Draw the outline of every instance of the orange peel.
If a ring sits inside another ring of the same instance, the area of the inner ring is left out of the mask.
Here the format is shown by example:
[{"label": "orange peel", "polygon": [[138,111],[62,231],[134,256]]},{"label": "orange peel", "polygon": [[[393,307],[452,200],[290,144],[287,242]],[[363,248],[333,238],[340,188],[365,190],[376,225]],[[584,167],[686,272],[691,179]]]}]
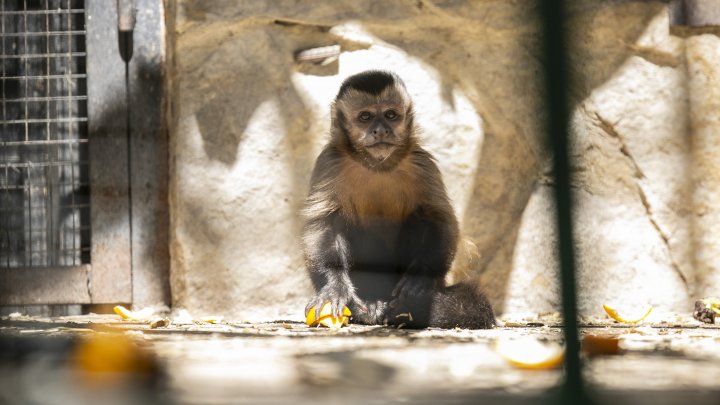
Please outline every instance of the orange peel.
[{"label": "orange peel", "polygon": [[652,311],[653,307],[649,304],[638,309],[620,309],[613,305],[605,303],[603,307],[606,313],[613,319],[619,322],[632,324],[642,322]]},{"label": "orange peel", "polygon": [[312,327],[322,325],[334,329],[338,329],[343,326],[347,326],[349,322],[349,317],[352,315],[350,310],[346,307],[343,307],[343,315],[338,317],[331,314],[331,305],[329,301],[322,306],[319,316],[316,320],[315,313],[315,306],[311,307],[306,315],[306,324]]},{"label": "orange peel", "polygon": [[147,320],[153,316],[154,312],[152,308],[148,307],[144,308],[139,311],[133,311],[129,310],[122,305],[118,305],[113,308],[114,312],[119,315],[124,319],[133,320]]}]

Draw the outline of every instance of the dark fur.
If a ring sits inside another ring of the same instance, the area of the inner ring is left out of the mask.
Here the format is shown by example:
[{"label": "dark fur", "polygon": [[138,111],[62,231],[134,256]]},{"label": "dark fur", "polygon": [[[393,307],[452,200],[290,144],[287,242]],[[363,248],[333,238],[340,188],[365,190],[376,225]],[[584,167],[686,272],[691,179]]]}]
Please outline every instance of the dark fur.
[{"label": "dark fur", "polygon": [[387,87],[391,87],[396,85],[396,76],[382,71],[371,70],[357,74],[344,81],[340,88],[336,97],[336,100],[342,98],[347,92],[351,88],[377,96]]},{"label": "dark fur", "polygon": [[[353,314],[352,321],[368,324],[402,324],[408,327],[439,327],[488,328],[494,326],[494,316],[487,299],[468,284],[445,287],[444,280],[454,256],[458,237],[458,224],[446,193],[440,172],[431,155],[419,146],[416,139],[412,107],[402,82],[396,75],[373,70],[350,77],[343,83],[333,106],[331,140],[318,157],[312,176],[310,192],[306,201],[303,237],[307,267],[317,293],[307,306],[318,309],[326,302],[331,302],[334,313],[339,313],[346,304]],[[397,145],[386,159],[375,159],[357,138],[358,126],[344,109],[347,98],[363,98],[361,93],[379,98],[381,109],[386,96],[395,101],[403,99],[402,122],[384,122],[379,117],[376,126],[391,128],[387,138]]]}]

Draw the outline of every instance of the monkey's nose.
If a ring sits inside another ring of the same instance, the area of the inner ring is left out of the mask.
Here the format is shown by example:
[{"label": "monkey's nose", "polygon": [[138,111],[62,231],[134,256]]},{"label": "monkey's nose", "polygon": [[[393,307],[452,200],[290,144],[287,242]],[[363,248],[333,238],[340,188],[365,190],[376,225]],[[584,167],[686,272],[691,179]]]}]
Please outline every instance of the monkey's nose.
[{"label": "monkey's nose", "polygon": [[376,128],[373,130],[373,134],[378,140],[383,141],[381,140],[386,140],[391,137],[391,130],[390,132],[387,128],[381,127],[380,128]]}]

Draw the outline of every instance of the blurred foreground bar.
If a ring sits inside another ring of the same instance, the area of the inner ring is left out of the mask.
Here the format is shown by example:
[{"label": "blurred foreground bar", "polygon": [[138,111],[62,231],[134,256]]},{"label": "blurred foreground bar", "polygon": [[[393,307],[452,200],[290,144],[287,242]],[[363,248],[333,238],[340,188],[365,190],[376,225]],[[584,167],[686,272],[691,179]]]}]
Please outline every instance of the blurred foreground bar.
[{"label": "blurred foreground bar", "polygon": [[547,140],[553,153],[555,185],[556,214],[559,241],[560,277],[562,292],[563,327],[566,344],[565,365],[565,381],[560,402],[570,404],[587,404],[586,397],[583,387],[579,354],[579,335],[577,321],[577,307],[575,275],[575,261],[572,222],[572,196],[570,186],[570,166],[568,148],[568,129],[569,117],[568,92],[570,79],[567,66],[567,36],[565,30],[565,21],[564,2],[560,0],[544,0],[541,7],[545,76],[545,88],[547,111]]}]

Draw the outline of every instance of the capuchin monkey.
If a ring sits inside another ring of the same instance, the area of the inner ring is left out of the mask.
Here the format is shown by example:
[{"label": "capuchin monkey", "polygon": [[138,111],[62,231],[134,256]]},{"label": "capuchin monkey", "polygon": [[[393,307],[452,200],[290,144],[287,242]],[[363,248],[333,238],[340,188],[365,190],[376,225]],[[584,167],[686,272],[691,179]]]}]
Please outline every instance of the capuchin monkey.
[{"label": "capuchin monkey", "polygon": [[401,79],[395,74],[382,71],[367,71],[347,78],[342,84],[331,109],[331,139],[317,158],[304,211],[303,241],[306,264],[316,292],[306,308],[306,313],[315,306],[316,319],[323,304],[330,302],[333,314],[340,316],[344,305],[352,311],[352,322],[367,324],[387,324],[414,328],[431,327],[492,328],[496,322],[488,299],[469,284],[445,285],[444,280],[455,254],[458,236],[458,223],[447,196],[440,172],[431,155],[418,145],[412,102]]}]

